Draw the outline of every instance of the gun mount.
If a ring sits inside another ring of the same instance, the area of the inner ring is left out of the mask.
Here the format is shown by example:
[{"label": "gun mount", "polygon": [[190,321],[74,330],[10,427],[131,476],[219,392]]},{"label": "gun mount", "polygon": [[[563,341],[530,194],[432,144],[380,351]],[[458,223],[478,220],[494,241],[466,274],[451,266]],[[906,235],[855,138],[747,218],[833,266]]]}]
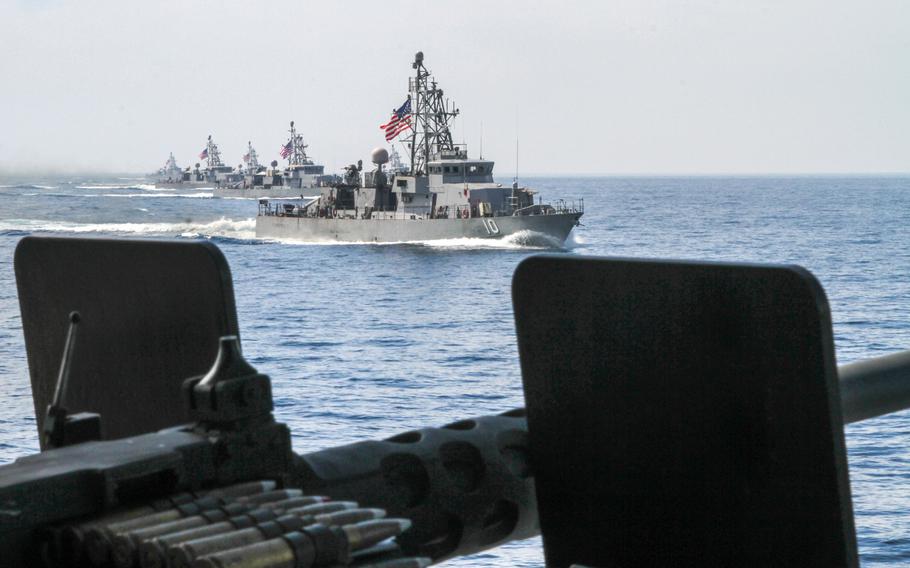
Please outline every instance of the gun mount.
[{"label": "gun mount", "polygon": [[[160,429],[134,421],[138,433],[66,442],[0,468],[0,557],[7,566],[299,566],[345,565],[405,568],[472,553],[542,533],[548,565],[641,566],[659,561],[669,565],[728,565],[732,553],[742,566],[764,566],[770,553],[783,565],[856,566],[856,548],[843,442],[843,424],[906,408],[910,402],[910,356],[906,353],[835,368],[827,304],[820,286],[806,271],[785,267],[543,257],[526,260],[515,273],[514,298],[528,413],[521,409],[300,455],[291,451],[289,429],[272,418],[270,380],[243,361],[230,297],[213,308],[231,328],[211,337],[209,368],[158,382],[162,399],[180,401],[179,422]],[[78,308],[87,328],[63,358],[71,360],[67,391],[84,387],[79,358],[94,352],[89,325],[101,316],[90,303],[72,298],[56,307],[63,317],[50,336],[65,336],[68,314]],[[151,250],[158,257],[219,253],[211,244],[119,241],[106,243],[140,264]],[[94,257],[106,241],[26,238],[19,249],[88,247]],[[166,336],[135,311],[123,316],[149,337]],[[210,275],[229,291],[230,277],[222,258]],[[35,336],[28,299],[20,290],[27,339]],[[30,370],[50,369],[29,342]],[[35,266],[26,271],[17,252],[17,273],[34,277]],[[68,410],[87,412],[98,408],[66,402]],[[571,345],[570,361],[550,355]],[[763,522],[762,530],[739,530]]]}]

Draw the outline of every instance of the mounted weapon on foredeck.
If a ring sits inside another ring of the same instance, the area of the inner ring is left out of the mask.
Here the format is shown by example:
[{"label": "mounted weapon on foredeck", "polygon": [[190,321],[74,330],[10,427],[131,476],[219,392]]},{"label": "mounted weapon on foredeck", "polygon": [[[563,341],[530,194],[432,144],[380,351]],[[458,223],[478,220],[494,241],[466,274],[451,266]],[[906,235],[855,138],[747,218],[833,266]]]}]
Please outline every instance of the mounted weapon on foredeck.
[{"label": "mounted weapon on foredeck", "polygon": [[[548,566],[741,565],[858,565],[843,438],[843,424],[910,407],[910,353],[836,367],[827,300],[811,274],[796,267],[539,256],[524,261],[516,271],[513,294],[527,410],[522,409],[303,454],[292,452],[289,429],[272,418],[271,381],[242,359],[228,264],[210,242],[123,241],[26,237],[17,250],[15,265],[40,432],[48,423],[44,411],[59,377],[67,383],[53,402],[101,421],[101,429],[70,427],[63,415],[44,451],[0,468],[0,557],[7,566],[334,566],[418,567],[542,533]],[[196,286],[187,290],[173,274],[191,275]]]}]

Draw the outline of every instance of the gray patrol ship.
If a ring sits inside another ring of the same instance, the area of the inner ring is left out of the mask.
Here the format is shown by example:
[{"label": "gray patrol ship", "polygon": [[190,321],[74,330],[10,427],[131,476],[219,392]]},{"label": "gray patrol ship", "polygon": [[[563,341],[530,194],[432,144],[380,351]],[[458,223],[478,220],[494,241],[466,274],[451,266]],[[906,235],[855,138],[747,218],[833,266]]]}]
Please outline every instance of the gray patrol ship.
[{"label": "gray patrol ship", "polygon": [[183,169],[178,166],[175,158],[172,152],[171,152],[163,167],[159,168],[156,172],[145,176],[150,180],[157,184],[172,184],[180,182],[183,176]]},{"label": "gray patrol ship", "polygon": [[315,195],[319,193],[319,188],[338,181],[338,176],[325,175],[323,165],[316,164],[305,152],[308,145],[304,143],[303,138],[295,129],[295,123],[290,121],[290,138],[281,148],[282,157],[288,160],[288,166],[282,171],[275,160],[267,167],[260,166],[252,145],[248,143],[248,164],[246,174],[230,182],[220,183],[214,189],[212,196],[226,198],[302,198],[307,195]]},{"label": "gray patrol ship", "polygon": [[536,192],[517,183],[505,188],[493,180],[494,161],[469,158],[466,145],[453,143],[450,122],[460,113],[443,95],[423,63],[423,53],[417,52],[413,65],[417,75],[409,78],[409,97],[384,127],[388,141],[410,129],[405,145],[411,154],[409,171],[385,171],[384,166],[389,160],[389,152],[381,147],[372,152],[373,171],[363,173],[361,164],[347,166],[341,183],[321,189],[318,196],[294,201],[260,200],[255,234],[261,238],[284,238],[314,241],[378,242],[406,242],[462,238],[496,239],[514,235],[525,238],[527,242],[562,246],[583,213],[583,201],[546,203],[535,199]]},{"label": "gray patrol ship", "polygon": [[182,170],[177,166],[172,153],[164,168],[157,173],[156,187],[160,189],[212,189],[218,186],[232,184],[242,180],[243,176],[231,167],[223,163],[218,146],[209,134],[205,149],[199,154],[199,159],[205,160],[205,169],[197,162],[192,168],[188,167]]}]

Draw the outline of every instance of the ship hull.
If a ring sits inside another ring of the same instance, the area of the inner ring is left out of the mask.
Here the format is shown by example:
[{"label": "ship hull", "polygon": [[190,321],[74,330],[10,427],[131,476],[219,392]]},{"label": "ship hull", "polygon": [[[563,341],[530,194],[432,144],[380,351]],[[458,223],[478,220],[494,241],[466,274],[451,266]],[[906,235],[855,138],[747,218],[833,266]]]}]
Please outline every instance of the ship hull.
[{"label": "ship hull", "polygon": [[261,238],[288,239],[307,241],[366,242],[410,242],[465,238],[498,239],[525,232],[530,244],[545,246],[562,246],[582,213],[573,212],[544,215],[459,219],[338,219],[269,215],[259,215],[256,220],[256,237]]},{"label": "ship hull", "polygon": [[180,189],[203,190],[212,190],[215,186],[214,182],[154,182],[154,186],[158,189]]},{"label": "ship hull", "polygon": [[291,198],[298,198],[315,193],[319,194],[319,188],[289,188],[278,186],[269,188],[263,187],[257,187],[245,189],[235,188],[215,188],[213,192],[213,197],[220,198],[242,198],[257,199],[270,198],[274,199]]}]

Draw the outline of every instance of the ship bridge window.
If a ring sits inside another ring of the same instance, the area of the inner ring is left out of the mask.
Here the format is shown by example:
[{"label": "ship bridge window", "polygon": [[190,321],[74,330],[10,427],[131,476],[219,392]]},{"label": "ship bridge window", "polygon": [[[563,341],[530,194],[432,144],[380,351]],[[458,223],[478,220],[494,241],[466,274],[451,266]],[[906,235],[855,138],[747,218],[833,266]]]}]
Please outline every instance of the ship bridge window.
[{"label": "ship bridge window", "polygon": [[449,166],[445,166],[444,168],[444,172],[447,173],[451,172],[450,171],[450,167]]}]

